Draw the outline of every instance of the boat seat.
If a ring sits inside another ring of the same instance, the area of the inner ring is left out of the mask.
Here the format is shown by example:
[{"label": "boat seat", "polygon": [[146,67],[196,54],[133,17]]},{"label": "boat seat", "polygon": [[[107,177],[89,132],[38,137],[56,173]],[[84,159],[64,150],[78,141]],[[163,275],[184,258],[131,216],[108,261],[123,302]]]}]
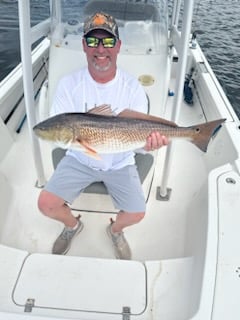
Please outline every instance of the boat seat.
[{"label": "boat seat", "polygon": [[[153,156],[149,153],[144,154],[138,153],[135,156],[135,158],[136,164],[141,182],[142,183],[143,183],[145,179],[153,164],[154,160]],[[87,187],[84,191],[84,193],[107,194],[108,194],[108,192],[103,182],[95,182]],[[56,148],[52,150],[52,159],[54,168],[55,170],[58,164],[65,154],[66,152],[67,151],[61,148]]]}]

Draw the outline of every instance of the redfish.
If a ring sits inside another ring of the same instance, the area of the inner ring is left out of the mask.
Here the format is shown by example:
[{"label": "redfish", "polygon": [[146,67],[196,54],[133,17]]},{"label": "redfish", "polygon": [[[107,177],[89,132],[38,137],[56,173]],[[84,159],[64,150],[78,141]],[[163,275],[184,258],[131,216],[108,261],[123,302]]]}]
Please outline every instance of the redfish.
[{"label": "redfish", "polygon": [[99,154],[114,153],[118,153],[131,150],[135,150],[145,146],[147,137],[154,131],[158,131],[162,135],[166,136],[170,140],[178,138],[186,139],[191,142],[201,150],[206,153],[210,139],[218,130],[226,119],[220,119],[213,121],[186,127],[182,127],[173,122],[161,118],[126,109],[116,116],[103,114],[89,113],[67,113],[59,114],[37,124],[33,129],[36,135],[41,138],[55,143],[64,148],[72,148],[81,150],[91,156],[99,159]]}]

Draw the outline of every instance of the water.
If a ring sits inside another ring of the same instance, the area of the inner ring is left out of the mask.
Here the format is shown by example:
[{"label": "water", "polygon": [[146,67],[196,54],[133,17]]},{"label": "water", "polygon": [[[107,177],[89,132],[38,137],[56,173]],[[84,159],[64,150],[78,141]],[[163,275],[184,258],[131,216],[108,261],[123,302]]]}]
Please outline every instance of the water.
[{"label": "water", "polygon": [[[193,31],[197,30],[197,38],[207,58],[239,118],[240,118],[240,25],[240,0],[195,0]],[[18,21],[17,17],[18,13],[16,0],[0,0],[0,81],[19,63],[20,59],[19,37],[18,30]],[[31,9],[34,15],[34,20],[31,24],[35,24],[39,21],[48,16],[48,12],[46,4],[49,0],[31,0]]]},{"label": "water", "polygon": [[223,88],[228,98],[232,104],[239,118],[240,118],[240,38],[240,0],[199,0],[195,7],[194,13],[194,24],[195,30],[200,30],[197,38],[211,66]]},{"label": "water", "polygon": [[[0,0],[0,81],[15,67],[17,66],[20,61],[20,49],[19,36],[18,13],[18,5],[17,0]],[[31,9],[34,18],[31,22],[33,26],[49,16],[48,4],[48,0],[31,0]]]}]

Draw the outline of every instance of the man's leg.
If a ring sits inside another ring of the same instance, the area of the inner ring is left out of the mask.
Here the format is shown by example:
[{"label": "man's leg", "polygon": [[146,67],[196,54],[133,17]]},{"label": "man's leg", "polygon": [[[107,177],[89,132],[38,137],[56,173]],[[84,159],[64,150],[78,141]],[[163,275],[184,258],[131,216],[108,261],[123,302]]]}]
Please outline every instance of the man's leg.
[{"label": "man's leg", "polygon": [[64,254],[69,250],[72,239],[83,229],[83,224],[78,218],[74,217],[69,207],[66,203],[72,203],[75,198],[79,195],[82,190],[96,179],[93,171],[91,171],[86,167],[82,165],[74,158],[70,156],[65,156],[58,165],[51,178],[46,185],[44,189],[40,194],[38,202],[38,207],[43,214],[64,224],[64,228],[62,232],[56,240],[53,246],[52,252],[56,254]]},{"label": "man's leg", "polygon": [[144,212],[134,213],[130,213],[122,211],[120,211],[117,216],[115,221],[112,225],[111,229],[113,233],[122,232],[124,228],[135,224],[139,222],[143,219],[145,214]]},{"label": "man's leg", "polygon": [[77,224],[77,219],[73,216],[69,207],[62,198],[59,197],[52,193],[45,190],[42,190],[39,197],[38,202],[38,206],[40,211],[45,215],[53,219],[57,220],[61,222],[67,227],[69,227],[74,228]]},{"label": "man's leg", "polygon": [[112,241],[113,246],[115,255],[118,259],[130,260],[132,256],[131,251],[131,250],[127,241],[125,238],[123,231],[124,228],[130,226],[139,222],[143,219],[144,215],[144,212],[136,213],[129,213],[121,211],[117,214],[116,221],[112,220],[110,225],[107,228],[107,233],[110,238]]},{"label": "man's leg", "polygon": [[41,212],[45,215],[51,218],[62,222],[65,226],[63,230],[56,240],[53,245],[52,252],[54,254],[66,254],[70,247],[72,241],[75,236],[80,233],[83,228],[83,223],[77,218],[73,216],[69,207],[65,203],[63,199],[45,190],[43,190],[40,194],[38,202],[38,206]]},{"label": "man's leg", "polygon": [[112,241],[115,255],[118,259],[131,259],[131,251],[123,232],[123,229],[127,227],[135,224],[140,222],[144,218],[146,205],[144,196],[141,184],[138,173],[135,166],[128,166],[126,167],[115,171],[114,174],[110,173],[106,175],[104,181],[106,184],[115,206],[116,208],[121,208],[120,212],[116,215],[116,221],[112,220],[110,225],[107,228],[107,233]]}]

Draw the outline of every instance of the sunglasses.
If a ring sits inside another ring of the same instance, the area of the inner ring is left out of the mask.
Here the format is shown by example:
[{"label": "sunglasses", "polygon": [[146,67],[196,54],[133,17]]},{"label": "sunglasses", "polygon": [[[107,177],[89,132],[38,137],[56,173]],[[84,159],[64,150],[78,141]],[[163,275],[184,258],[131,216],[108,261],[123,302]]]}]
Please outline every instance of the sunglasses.
[{"label": "sunglasses", "polygon": [[116,44],[117,41],[116,38],[112,37],[99,38],[91,36],[87,37],[85,37],[86,43],[88,47],[92,48],[96,48],[98,47],[101,42],[103,46],[105,48],[113,48]]}]

